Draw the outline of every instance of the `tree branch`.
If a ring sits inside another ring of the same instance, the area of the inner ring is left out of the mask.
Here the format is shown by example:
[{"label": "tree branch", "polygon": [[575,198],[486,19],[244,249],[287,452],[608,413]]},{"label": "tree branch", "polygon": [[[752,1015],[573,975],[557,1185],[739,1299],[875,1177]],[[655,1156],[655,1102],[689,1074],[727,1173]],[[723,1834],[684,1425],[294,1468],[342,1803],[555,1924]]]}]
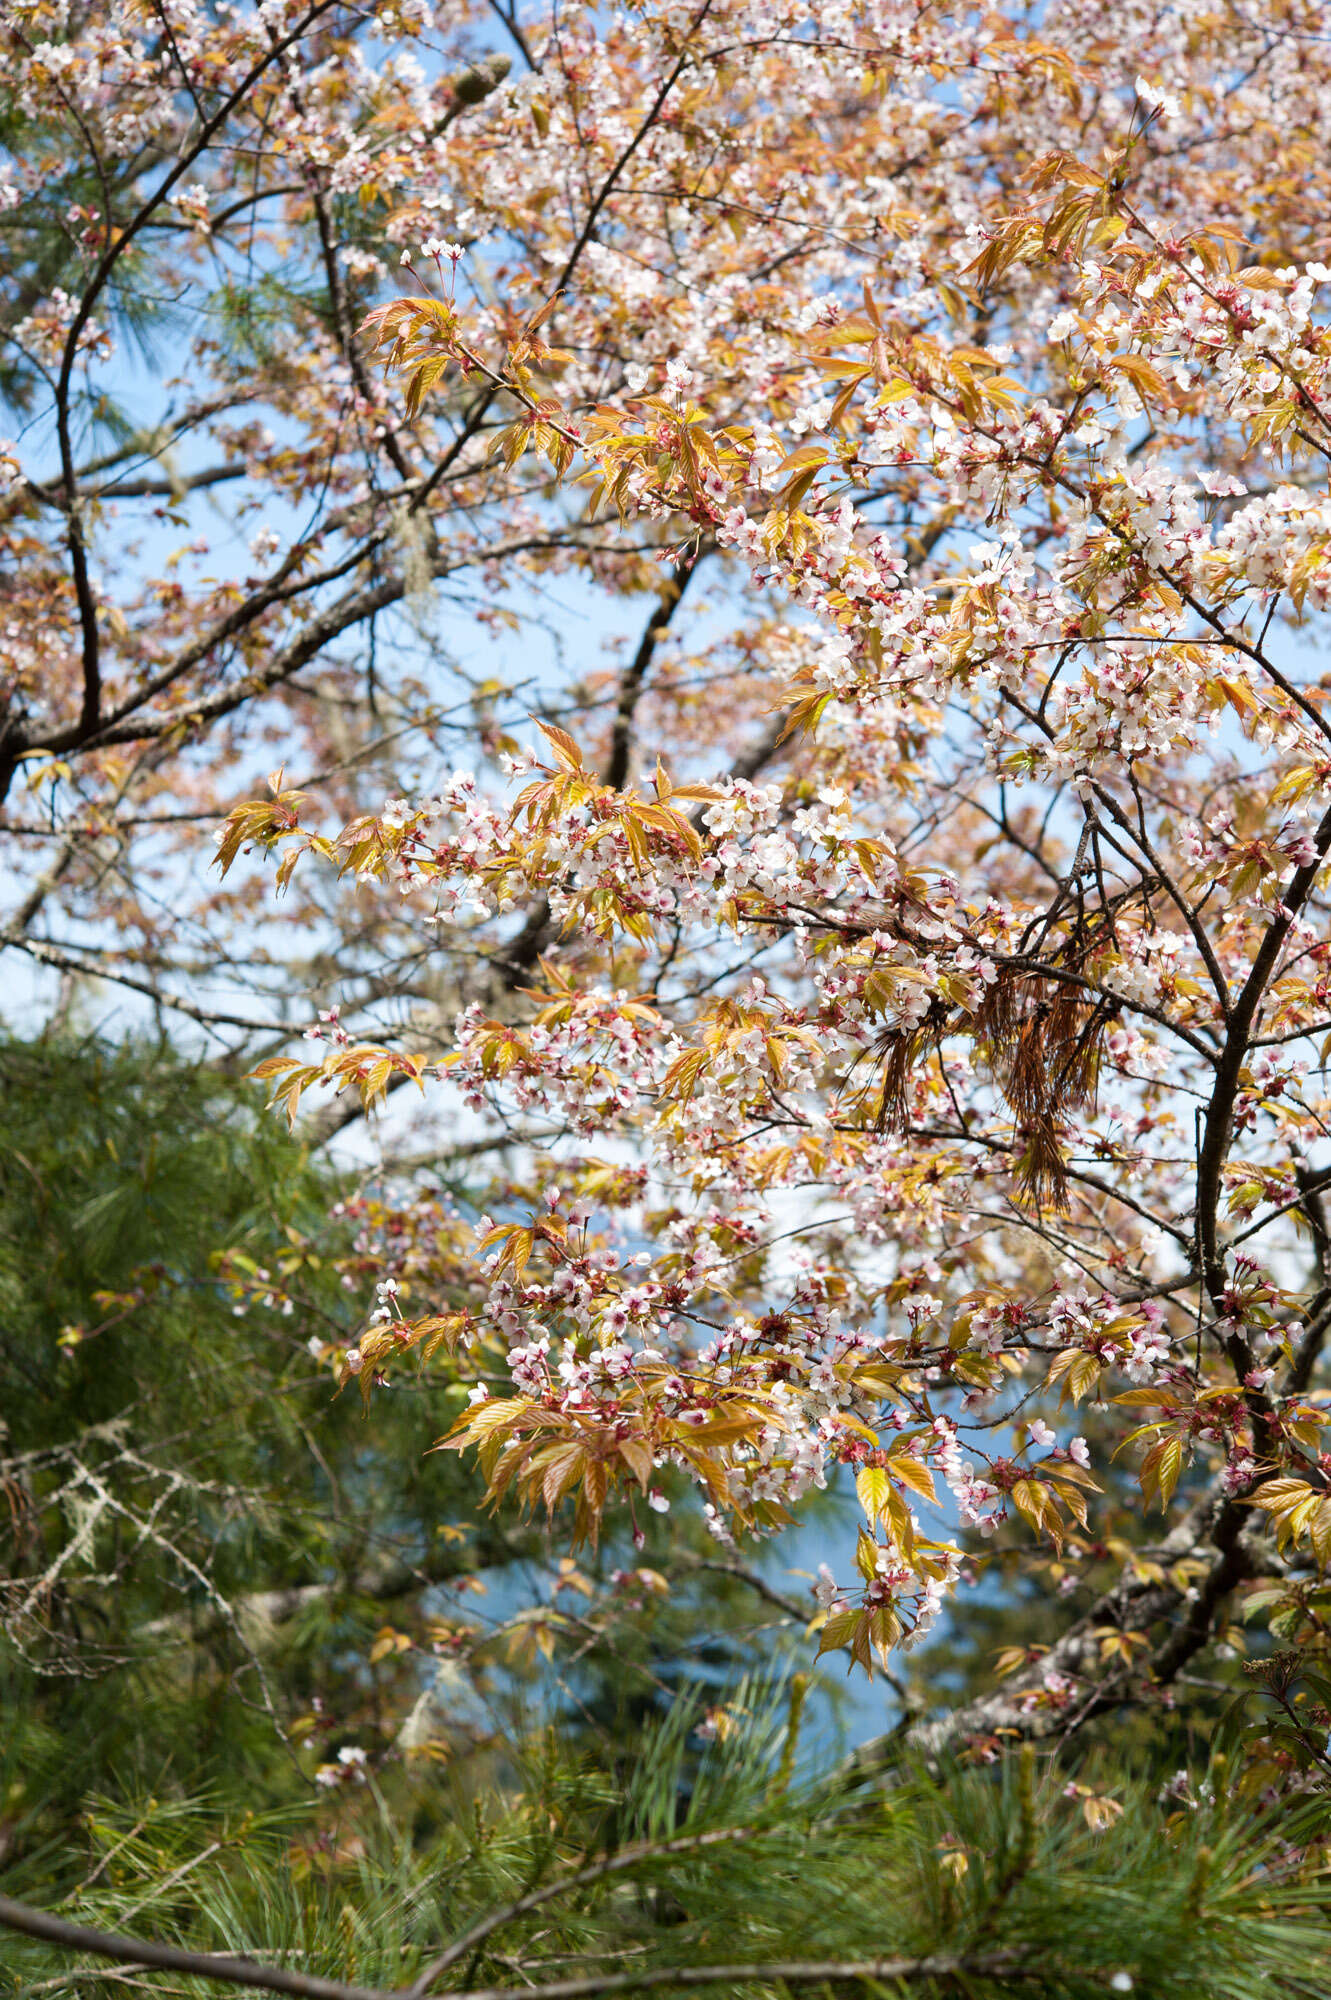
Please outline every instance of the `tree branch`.
[{"label": "tree branch", "polygon": [[160,990],[150,983],[103,965],[91,964],[84,958],[38,939],[30,939],[13,930],[0,934],[0,951],[9,948],[18,950],[39,962],[61,970],[119,985],[149,998],[153,1003],[182,1014],[204,1027],[226,1026],[281,1035],[285,1040],[295,1031],[293,1024],[245,1017],[203,1008],[187,998]]},{"label": "tree branch", "polygon": [[293,1996],[295,2000],[388,2000],[382,1990],[344,1984],[247,1960],[185,1950],[77,1925],[0,1894],[0,1925],[24,1935],[123,1964],[199,1976],[216,1981]]},{"label": "tree branch", "polygon": [[[1063,1737],[1088,1720],[1135,1698],[1129,1680],[1145,1673],[1158,1685],[1168,1685],[1211,1637],[1223,1598],[1242,1580],[1279,1570],[1262,1538],[1262,1524],[1247,1504],[1216,1490],[1197,1503],[1158,1547],[1143,1551],[1164,1574],[1158,1581],[1126,1563],[1116,1583],[1045,1653],[994,1691],[947,1713],[862,1746],[849,1761],[849,1769],[880,1776],[906,1751],[936,1759],[973,1737],[1004,1733],[1023,1740]],[[1141,1667],[1103,1672],[1099,1636],[1104,1629],[1139,1630],[1172,1616],[1180,1621]],[[1087,1685],[1083,1699],[1063,1708],[1038,1700],[1050,1676]],[[1190,1586],[1171,1581],[1169,1572],[1187,1561],[1203,1565]]]},{"label": "tree branch", "polygon": [[[1028,1976],[1012,1952],[970,1958],[943,1953],[926,1957],[861,1960],[800,1960],[646,1968],[514,1987],[473,1988],[457,2000],[594,2000],[592,1996],[667,1987],[677,1990],[784,1980],[794,1984],[817,1984],[833,1980],[914,1981],[952,1976]],[[30,1937],[125,1964],[174,1972],[290,1996],[297,2000],[405,2000],[424,1991],[419,1982],[409,1989],[377,1989],[346,1984],[248,1960],[190,1951],[81,1926],[0,1895],[0,1925]]]},{"label": "tree branch", "polygon": [[625,786],[629,773],[633,719],[638,700],[659,641],[667,629],[682,598],[706,551],[697,549],[682,557],[673,576],[663,580],[659,601],[647,623],[634,656],[621,678],[612,732],[610,752],[603,783],[619,791]]}]

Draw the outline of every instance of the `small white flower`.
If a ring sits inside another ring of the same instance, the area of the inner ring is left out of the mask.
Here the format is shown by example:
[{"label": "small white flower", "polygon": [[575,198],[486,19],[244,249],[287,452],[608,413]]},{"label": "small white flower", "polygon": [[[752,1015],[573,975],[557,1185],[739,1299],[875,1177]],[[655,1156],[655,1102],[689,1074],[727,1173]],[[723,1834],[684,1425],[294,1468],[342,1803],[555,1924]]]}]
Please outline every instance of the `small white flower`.
[{"label": "small white flower", "polygon": [[831,1569],[825,1562],[819,1565],[818,1577],[812,1586],[813,1593],[819,1605],[825,1608],[830,1607],[838,1595],[837,1586]]},{"label": "small white flower", "polygon": [[1135,80],[1135,88],[1138,99],[1149,110],[1158,110],[1162,118],[1167,120],[1181,115],[1181,104],[1177,97],[1163,90],[1140,75]]},{"label": "small white flower", "polygon": [[1246,493],[1247,489],[1243,482],[1230,473],[1212,470],[1204,470],[1198,474],[1199,483],[1208,494],[1215,496],[1240,495]]}]

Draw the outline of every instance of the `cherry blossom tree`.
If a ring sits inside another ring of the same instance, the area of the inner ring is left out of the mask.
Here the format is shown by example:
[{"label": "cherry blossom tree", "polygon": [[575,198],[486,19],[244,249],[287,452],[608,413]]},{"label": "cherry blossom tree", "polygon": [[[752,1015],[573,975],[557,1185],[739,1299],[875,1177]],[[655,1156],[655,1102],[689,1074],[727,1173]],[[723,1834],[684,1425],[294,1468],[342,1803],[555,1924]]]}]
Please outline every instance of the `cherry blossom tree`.
[{"label": "cherry blossom tree", "polygon": [[[352,1110],[417,1084],[466,1143],[521,1152],[476,1229],[474,1294],[445,1302],[387,1274],[367,1329],[338,1372],[362,1387],[446,1354],[475,1384],[448,1447],[475,1451],[491,1499],[556,1513],[574,1539],[696,1496],[721,1544],[778,1531],[841,1466],[852,1470],[864,1521],[817,1583],[820,1643],[868,1667],[922,1636],[986,1547],[1018,1542],[1080,1609],[1063,1638],[933,1735],[1060,1732],[1128,1698],[1158,1700],[1241,1607],[1314,1658],[1324,1643],[1331,1536],[1323,1352],[1331,1311],[1325,1139],[1331,724],[1315,648],[1328,597],[1327,21],[1320,7],[856,4],[579,7],[117,8],[60,16],[10,5],[16,112],[35,142],[13,208],[79,187],[62,264],[13,333],[21,389],[54,436],[55,467],[14,473],[9,758],[47,814],[11,825],[37,858],[10,939],[56,966],[89,951],[33,929],[38,914],[140,926],[145,986],[188,1012],[198,965],[251,964],[287,1020],[303,973],[321,1049],[261,1062],[292,1116],[323,1089]],[[169,460],[178,419],[104,464],[74,448],[169,245],[200,303],[184,416],[223,456]],[[220,490],[258,524],[251,568],[161,563],[123,508],[155,498],[194,524]],[[471,592],[479,628],[512,622],[509,659],[531,660],[547,606],[567,628],[525,686],[455,670],[427,624],[437,589]],[[176,896],[220,791],[242,792],[262,753],[272,783],[228,814],[219,859],[281,855],[268,916],[259,866]],[[1116,1452],[1159,1522],[1142,1549],[1106,1528],[1100,1489]],[[596,624],[638,595],[646,616],[606,659]],[[367,810],[360,777],[389,769],[391,796]]]}]

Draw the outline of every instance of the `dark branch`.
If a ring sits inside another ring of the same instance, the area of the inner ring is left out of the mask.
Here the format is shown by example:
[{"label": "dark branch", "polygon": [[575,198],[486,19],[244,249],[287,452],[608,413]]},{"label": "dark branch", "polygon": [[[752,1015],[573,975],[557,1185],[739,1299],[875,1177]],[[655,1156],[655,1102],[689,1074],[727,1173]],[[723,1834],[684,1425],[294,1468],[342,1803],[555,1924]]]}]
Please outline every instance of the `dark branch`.
[{"label": "dark branch", "polygon": [[344,1984],[239,1958],[219,1957],[105,1932],[72,1923],[0,1895],[0,1924],[14,1931],[71,1950],[138,1967],[182,1973],[231,1984],[293,1996],[297,2000],[388,2000],[383,1991]]},{"label": "dark branch", "polygon": [[[457,2000],[591,2000],[595,1995],[670,1987],[677,1990],[784,1980],[796,1984],[816,1984],[834,1980],[913,1981],[952,1976],[991,1976],[1000,1972],[1021,1976],[1020,1964],[1010,1952],[971,1958],[943,1954],[926,1957],[838,1961],[797,1960],[639,1969],[508,1988],[472,1989]],[[77,1925],[0,1895],[0,1924],[27,1936],[124,1964],[179,1973],[291,1996],[298,2000],[403,2000],[403,1989],[375,1989],[345,1984],[247,1960],[197,1953]],[[423,1990],[419,1984],[405,1991],[415,1996]]]}]

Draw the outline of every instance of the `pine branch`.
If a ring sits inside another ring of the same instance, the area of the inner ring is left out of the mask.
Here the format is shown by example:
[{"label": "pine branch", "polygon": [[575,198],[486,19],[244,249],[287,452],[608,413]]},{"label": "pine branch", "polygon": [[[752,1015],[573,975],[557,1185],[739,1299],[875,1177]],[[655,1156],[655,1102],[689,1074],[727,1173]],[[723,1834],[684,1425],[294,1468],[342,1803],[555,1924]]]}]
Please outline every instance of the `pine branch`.
[{"label": "pine branch", "polygon": [[200,1976],[224,1983],[293,1996],[293,2000],[388,2000],[382,1990],[349,1985],[246,1960],[191,1951],[77,1925],[0,1894],[0,1925],[23,1935],[122,1964]]},{"label": "pine branch", "polygon": [[[647,1968],[566,1979],[543,1984],[468,1989],[457,2000],[591,2000],[598,1995],[669,1987],[678,1990],[775,1981],[807,1986],[833,1980],[916,1982],[937,1977],[1038,1976],[1023,1969],[1013,1952],[1002,1952],[972,1959],[950,1954],[908,1958],[793,1960]],[[191,1951],[77,1925],[0,1895],[0,1925],[27,1936],[118,1963],[197,1976],[232,1985],[293,1996],[293,2000],[402,2000],[425,1991],[419,1982],[408,1989],[365,1988],[247,1960]]]}]

